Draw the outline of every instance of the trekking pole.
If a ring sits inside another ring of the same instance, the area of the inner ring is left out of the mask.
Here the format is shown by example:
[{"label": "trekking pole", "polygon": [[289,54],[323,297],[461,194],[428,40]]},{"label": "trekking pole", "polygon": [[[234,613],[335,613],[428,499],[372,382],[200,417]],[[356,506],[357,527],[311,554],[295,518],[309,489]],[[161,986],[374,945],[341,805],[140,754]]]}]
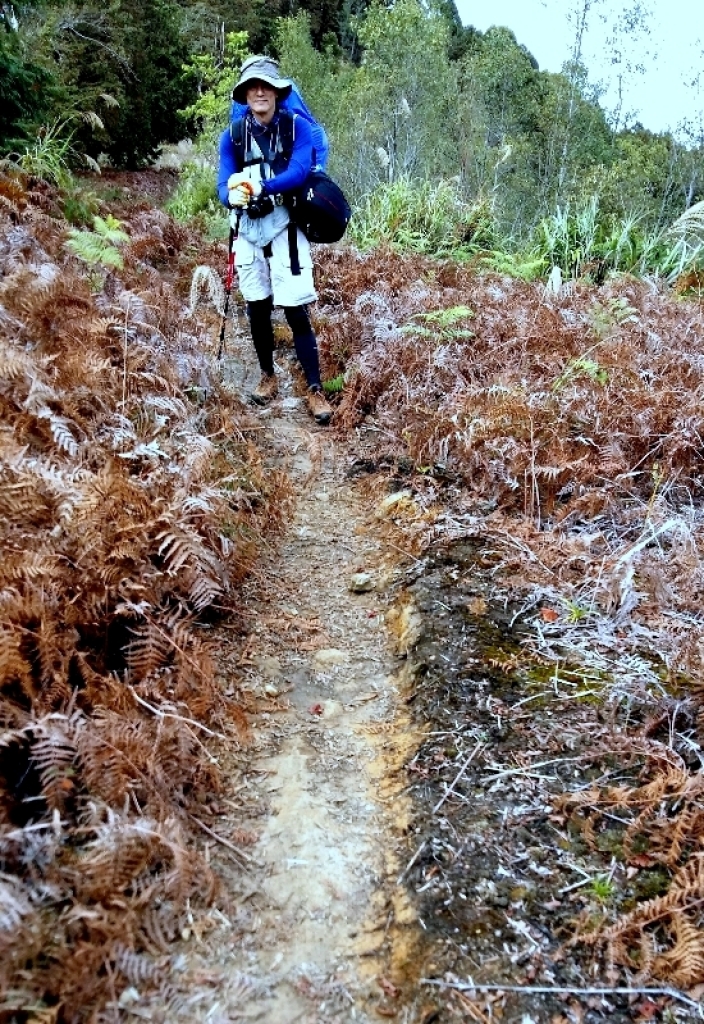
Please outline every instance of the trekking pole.
[{"label": "trekking pole", "polygon": [[225,330],[234,276],[235,257],[234,248],[234,243],[238,236],[242,210],[238,208],[231,211],[228,250],[228,260],[225,287],[225,297],[219,339],[217,358],[220,362],[225,346]]},{"label": "trekking pole", "polygon": [[[234,274],[234,242],[238,238],[241,218],[243,210],[238,206],[231,210],[230,217],[230,225],[228,249],[228,264],[225,289],[226,292],[218,348],[217,359],[220,360],[225,347],[225,329]],[[230,191],[237,188],[243,188],[249,193],[250,199],[253,194],[253,187],[249,181],[240,181],[228,187]]]}]

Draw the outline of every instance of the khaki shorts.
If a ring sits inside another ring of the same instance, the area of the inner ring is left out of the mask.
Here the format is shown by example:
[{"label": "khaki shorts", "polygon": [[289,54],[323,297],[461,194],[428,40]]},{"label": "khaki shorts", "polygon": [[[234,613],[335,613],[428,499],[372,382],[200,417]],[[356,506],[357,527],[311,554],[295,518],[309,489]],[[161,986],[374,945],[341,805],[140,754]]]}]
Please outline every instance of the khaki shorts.
[{"label": "khaki shorts", "polygon": [[317,299],[313,278],[313,267],[309,242],[298,228],[297,239],[300,275],[292,275],[287,229],[283,231],[271,241],[272,256],[266,259],[261,248],[241,236],[235,241],[235,258],[240,290],[245,301],[258,301],[273,296],[274,306],[297,306],[307,304]]}]

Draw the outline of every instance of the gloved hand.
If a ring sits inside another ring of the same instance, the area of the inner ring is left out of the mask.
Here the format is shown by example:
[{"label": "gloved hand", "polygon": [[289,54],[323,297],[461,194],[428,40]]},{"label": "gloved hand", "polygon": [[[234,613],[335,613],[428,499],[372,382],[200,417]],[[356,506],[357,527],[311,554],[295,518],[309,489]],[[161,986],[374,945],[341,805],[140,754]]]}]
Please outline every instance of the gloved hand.
[{"label": "gloved hand", "polygon": [[247,206],[252,196],[251,188],[248,183],[242,183],[230,189],[228,193],[228,202],[231,207],[236,207],[243,208]]},{"label": "gloved hand", "polygon": [[246,207],[250,199],[259,195],[261,191],[261,184],[255,181],[253,182],[241,174],[232,174],[228,180],[228,201],[230,206],[235,207]]}]

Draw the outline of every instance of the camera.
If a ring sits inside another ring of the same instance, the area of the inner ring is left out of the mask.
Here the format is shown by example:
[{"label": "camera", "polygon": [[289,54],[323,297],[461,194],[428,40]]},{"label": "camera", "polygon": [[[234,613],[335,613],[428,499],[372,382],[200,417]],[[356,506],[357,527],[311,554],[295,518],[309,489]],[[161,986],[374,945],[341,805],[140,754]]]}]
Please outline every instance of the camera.
[{"label": "camera", "polygon": [[251,199],[247,207],[247,214],[252,219],[259,219],[273,212],[275,204],[272,196],[263,196]]}]

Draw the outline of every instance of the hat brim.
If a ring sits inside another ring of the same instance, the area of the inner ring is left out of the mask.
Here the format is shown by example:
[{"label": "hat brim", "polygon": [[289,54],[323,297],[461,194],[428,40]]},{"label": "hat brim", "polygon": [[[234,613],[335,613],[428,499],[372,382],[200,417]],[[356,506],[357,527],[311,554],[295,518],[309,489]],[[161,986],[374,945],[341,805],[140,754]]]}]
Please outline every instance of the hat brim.
[{"label": "hat brim", "polygon": [[233,90],[233,99],[237,102],[246,105],[246,94],[252,83],[256,81],[264,82],[276,91],[279,99],[284,99],[292,92],[292,84],[289,80],[280,78],[276,80],[265,74],[258,73],[243,78],[236,85]]}]

